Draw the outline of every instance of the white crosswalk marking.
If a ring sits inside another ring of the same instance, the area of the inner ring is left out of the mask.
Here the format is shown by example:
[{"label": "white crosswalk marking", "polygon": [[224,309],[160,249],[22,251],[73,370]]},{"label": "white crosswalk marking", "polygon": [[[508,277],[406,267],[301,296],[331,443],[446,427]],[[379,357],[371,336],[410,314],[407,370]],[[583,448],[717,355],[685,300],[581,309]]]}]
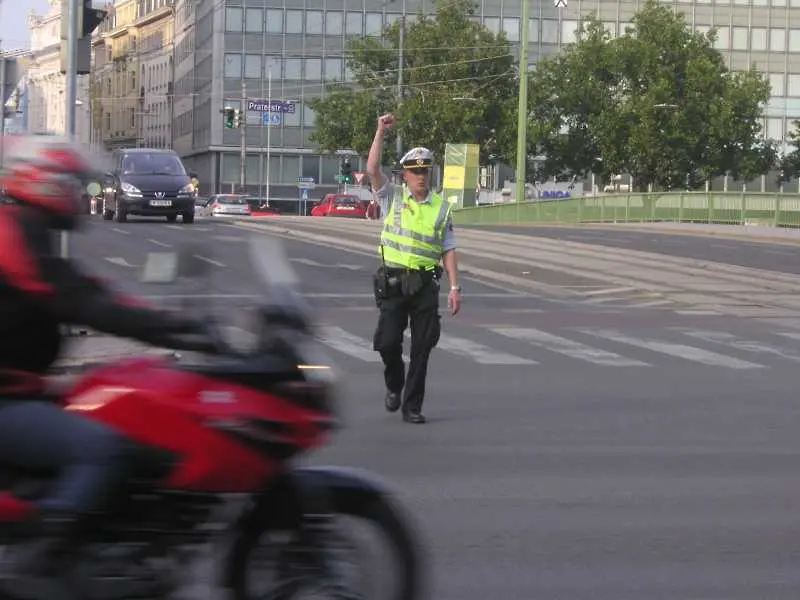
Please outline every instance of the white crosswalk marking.
[{"label": "white crosswalk marking", "polygon": [[[476,363],[490,365],[534,365],[539,363],[535,361],[497,350],[470,340],[446,334],[442,334],[437,346],[438,349],[448,351],[460,356],[474,360]],[[410,333],[406,330],[406,337],[410,337]]]},{"label": "white crosswalk marking", "polygon": [[615,353],[595,348],[579,342],[550,334],[536,329],[506,328],[492,328],[491,331],[510,338],[527,342],[550,351],[566,355],[581,360],[596,364],[608,366],[649,366],[647,363],[627,358]]},{"label": "white crosswalk marking", "polygon": [[684,335],[703,340],[708,342],[726,345],[735,349],[757,353],[776,355],[794,361],[800,361],[800,353],[784,348],[769,345],[761,342],[741,339],[732,334],[725,332],[720,332],[699,330],[684,331]]},{"label": "white crosswalk marking", "polygon": [[619,343],[633,346],[703,364],[734,369],[748,369],[763,368],[763,365],[750,362],[683,344],[671,343],[650,339],[638,338],[626,335],[616,330],[592,329],[577,328],[580,332]]},{"label": "white crosswalk marking", "polygon": [[372,349],[372,345],[369,341],[352,334],[337,326],[327,326],[318,328],[318,336],[319,341],[335,350],[366,362],[376,363],[381,362],[380,355]]}]

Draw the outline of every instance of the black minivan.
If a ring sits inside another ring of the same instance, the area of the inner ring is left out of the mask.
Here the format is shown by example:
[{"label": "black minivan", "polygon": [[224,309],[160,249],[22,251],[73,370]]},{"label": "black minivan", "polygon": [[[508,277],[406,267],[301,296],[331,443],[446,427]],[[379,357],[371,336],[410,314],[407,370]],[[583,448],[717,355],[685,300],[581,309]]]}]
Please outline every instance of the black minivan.
[{"label": "black minivan", "polygon": [[195,192],[191,180],[191,174],[187,173],[179,156],[174,150],[165,149],[131,148],[112,151],[113,170],[106,174],[104,185],[102,214],[104,219],[125,222],[128,215],[151,216],[165,216],[169,222],[175,222],[180,214],[184,223],[194,223],[194,202]]}]

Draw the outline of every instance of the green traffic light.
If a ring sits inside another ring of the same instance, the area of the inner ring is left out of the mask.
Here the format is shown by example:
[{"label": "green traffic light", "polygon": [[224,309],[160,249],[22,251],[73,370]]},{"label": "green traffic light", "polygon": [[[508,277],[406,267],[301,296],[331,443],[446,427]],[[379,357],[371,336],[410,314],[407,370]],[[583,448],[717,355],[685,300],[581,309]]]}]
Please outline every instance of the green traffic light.
[{"label": "green traffic light", "polygon": [[230,108],[225,108],[225,128],[234,128],[234,109]]}]

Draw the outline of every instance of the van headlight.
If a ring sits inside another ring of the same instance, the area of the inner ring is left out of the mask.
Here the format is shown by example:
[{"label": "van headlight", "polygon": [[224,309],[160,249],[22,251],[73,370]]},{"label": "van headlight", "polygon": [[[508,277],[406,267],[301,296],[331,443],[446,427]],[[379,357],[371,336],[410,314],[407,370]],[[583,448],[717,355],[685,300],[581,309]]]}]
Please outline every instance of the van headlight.
[{"label": "van headlight", "polygon": [[133,197],[142,197],[142,193],[139,189],[127,182],[122,182],[120,187],[123,192],[127,195]]}]

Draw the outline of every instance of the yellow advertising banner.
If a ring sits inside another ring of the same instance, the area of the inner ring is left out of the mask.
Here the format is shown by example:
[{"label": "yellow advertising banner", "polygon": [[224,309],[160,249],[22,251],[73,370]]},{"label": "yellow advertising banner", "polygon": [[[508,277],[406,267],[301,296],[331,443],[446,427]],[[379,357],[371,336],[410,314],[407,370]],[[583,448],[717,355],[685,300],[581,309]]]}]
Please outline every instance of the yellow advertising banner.
[{"label": "yellow advertising banner", "polygon": [[460,207],[467,206],[474,206],[476,201],[479,171],[479,146],[474,144],[453,144],[447,143],[445,149],[443,188],[444,196]]}]

